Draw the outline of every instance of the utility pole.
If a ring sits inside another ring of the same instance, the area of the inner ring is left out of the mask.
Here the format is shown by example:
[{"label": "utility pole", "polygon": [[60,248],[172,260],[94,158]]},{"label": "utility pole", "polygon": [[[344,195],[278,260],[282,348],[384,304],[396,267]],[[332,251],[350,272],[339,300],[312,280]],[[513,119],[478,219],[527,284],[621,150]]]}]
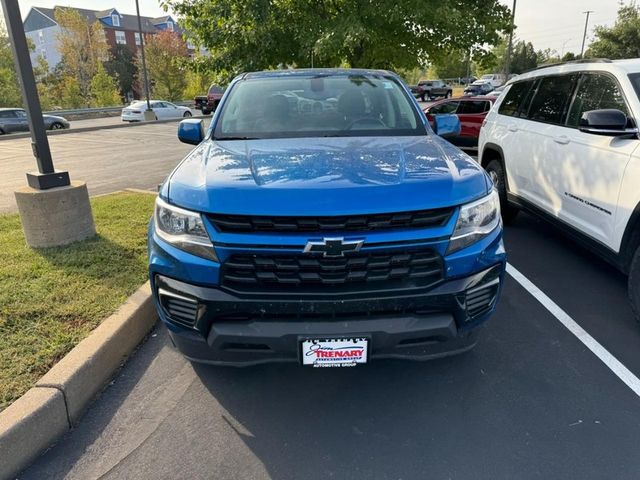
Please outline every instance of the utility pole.
[{"label": "utility pole", "polygon": [[585,24],[583,37],[581,50],[580,57],[582,60],[584,57],[584,51],[586,38],[588,27],[589,17],[591,13],[594,13],[594,11],[585,11],[584,14],[586,14]]},{"label": "utility pole", "polygon": [[510,66],[512,50],[513,39],[513,35],[515,24],[516,0],[513,1],[510,32],[509,33],[509,39],[506,59],[505,64],[505,82],[507,81],[510,73]]},{"label": "utility pole", "polygon": [[150,103],[149,84],[146,65],[144,46],[144,39],[142,30],[140,12],[139,6],[139,2],[140,1],[136,0],[136,9],[137,15],[138,31],[140,38],[141,59],[142,61],[143,74],[145,89],[145,93],[147,105],[147,109],[144,113],[144,120],[153,120],[155,116],[152,111]]}]

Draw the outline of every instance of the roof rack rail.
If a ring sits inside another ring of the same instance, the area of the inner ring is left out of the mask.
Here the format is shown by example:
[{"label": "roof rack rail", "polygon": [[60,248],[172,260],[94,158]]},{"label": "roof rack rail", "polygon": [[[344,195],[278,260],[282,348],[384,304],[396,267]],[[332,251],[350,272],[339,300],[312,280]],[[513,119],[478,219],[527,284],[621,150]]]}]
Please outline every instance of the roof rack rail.
[{"label": "roof rack rail", "polygon": [[612,60],[605,58],[587,58],[583,59],[579,59],[561,62],[558,62],[541,65],[522,73],[526,73],[546,68],[564,65],[578,64],[589,63],[612,63]]}]

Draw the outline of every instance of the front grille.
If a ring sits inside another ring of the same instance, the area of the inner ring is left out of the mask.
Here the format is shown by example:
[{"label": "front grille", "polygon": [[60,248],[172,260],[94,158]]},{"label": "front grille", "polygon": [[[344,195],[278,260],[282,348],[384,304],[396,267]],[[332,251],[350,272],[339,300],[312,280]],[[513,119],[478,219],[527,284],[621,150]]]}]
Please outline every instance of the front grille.
[{"label": "front grille", "polygon": [[270,232],[312,232],[335,231],[364,231],[413,228],[425,228],[443,226],[448,222],[455,208],[442,208],[440,209],[424,210],[384,214],[340,216],[279,217],[265,216],[216,215],[209,215],[209,219],[220,232],[251,232],[255,231]]},{"label": "front grille", "polygon": [[396,287],[425,286],[433,285],[443,278],[443,270],[441,257],[431,249],[419,250],[395,250],[391,252],[360,252],[337,258],[322,257],[309,254],[292,254],[260,255],[238,254],[233,255],[222,265],[222,286],[241,291],[316,292],[336,292],[378,289],[388,289]]},{"label": "front grille", "polygon": [[159,295],[160,301],[166,314],[172,322],[192,327],[194,326],[197,319],[198,311],[198,305],[197,301],[184,297],[176,295],[166,291],[160,290]]}]

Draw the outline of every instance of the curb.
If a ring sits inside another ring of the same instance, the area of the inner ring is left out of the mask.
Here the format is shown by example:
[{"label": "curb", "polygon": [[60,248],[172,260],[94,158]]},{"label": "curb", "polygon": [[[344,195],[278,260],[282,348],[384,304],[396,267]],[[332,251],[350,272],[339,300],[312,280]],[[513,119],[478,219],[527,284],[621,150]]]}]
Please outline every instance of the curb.
[{"label": "curb", "polygon": [[25,468],[43,451],[52,445],[65,433],[78,423],[84,411],[105,386],[126,358],[144,338],[156,322],[157,316],[148,280],[112,315],[106,319],[38,381],[36,385],[0,414],[0,478],[12,478]]},{"label": "curb", "polygon": [[[58,130],[47,130],[46,132],[47,136],[52,136],[86,132],[99,130],[135,127],[153,124],[159,124],[177,122],[184,120],[185,118],[174,119],[168,119],[117,124],[87,127],[73,128]],[[30,138],[30,132],[21,133],[4,135],[0,135],[0,141],[5,141],[15,139]],[[211,118],[211,115],[192,115],[189,119],[202,119]]]}]

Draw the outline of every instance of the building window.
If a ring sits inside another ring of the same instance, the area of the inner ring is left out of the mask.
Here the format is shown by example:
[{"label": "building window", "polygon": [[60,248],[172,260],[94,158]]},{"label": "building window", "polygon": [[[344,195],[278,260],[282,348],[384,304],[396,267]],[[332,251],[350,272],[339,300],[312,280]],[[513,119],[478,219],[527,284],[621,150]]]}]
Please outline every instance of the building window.
[{"label": "building window", "polygon": [[140,34],[139,32],[135,32],[135,42],[136,46],[140,46],[141,44],[141,39]]},{"label": "building window", "polygon": [[120,26],[120,19],[118,14],[113,14],[111,15],[112,25],[117,27]]},{"label": "building window", "polygon": [[124,31],[115,31],[115,35],[116,43],[119,44],[126,44],[126,40],[125,33]]},{"label": "building window", "polygon": [[40,49],[40,54],[43,59],[46,60],[47,60],[47,53],[46,49],[42,49],[41,51]]},{"label": "building window", "polygon": [[44,31],[40,30],[38,32],[38,37],[40,45],[45,43],[43,32]]},{"label": "building window", "polygon": [[174,25],[173,21],[169,20],[167,22],[167,30],[172,31],[174,30]]}]

